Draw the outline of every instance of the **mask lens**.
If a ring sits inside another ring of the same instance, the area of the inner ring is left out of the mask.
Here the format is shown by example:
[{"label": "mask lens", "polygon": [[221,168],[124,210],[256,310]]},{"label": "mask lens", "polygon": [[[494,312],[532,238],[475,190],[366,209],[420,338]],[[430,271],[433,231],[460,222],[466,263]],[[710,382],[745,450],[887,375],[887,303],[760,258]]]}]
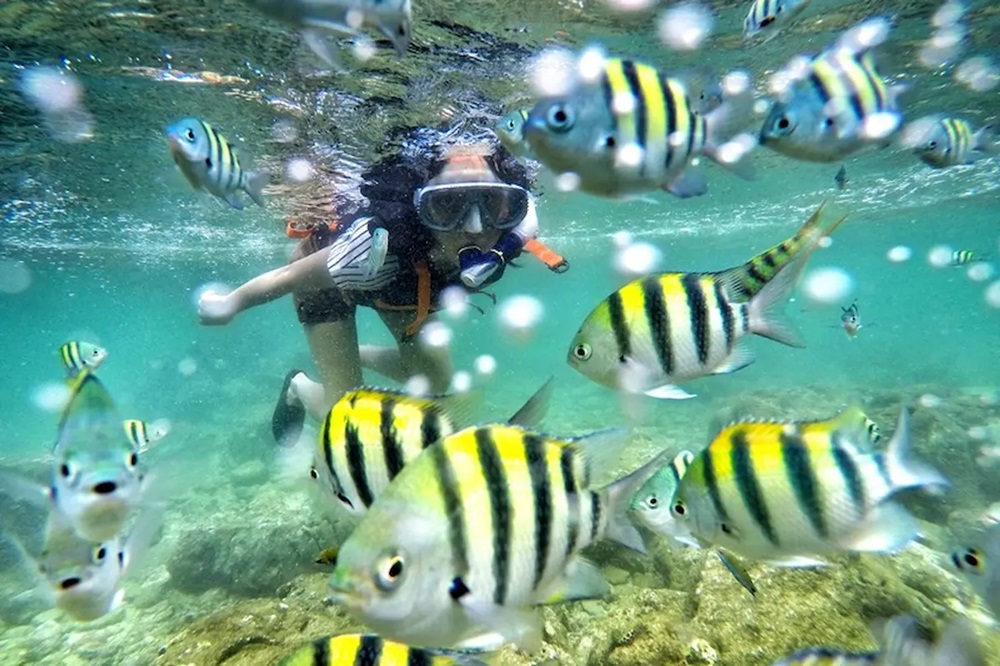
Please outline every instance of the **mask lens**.
[{"label": "mask lens", "polygon": [[421,218],[425,225],[432,229],[442,231],[453,231],[462,225],[472,206],[479,206],[483,224],[496,229],[507,229],[515,227],[526,216],[528,203],[527,192],[519,186],[503,184],[449,184],[451,185],[430,186],[419,191],[417,198],[417,205]]}]

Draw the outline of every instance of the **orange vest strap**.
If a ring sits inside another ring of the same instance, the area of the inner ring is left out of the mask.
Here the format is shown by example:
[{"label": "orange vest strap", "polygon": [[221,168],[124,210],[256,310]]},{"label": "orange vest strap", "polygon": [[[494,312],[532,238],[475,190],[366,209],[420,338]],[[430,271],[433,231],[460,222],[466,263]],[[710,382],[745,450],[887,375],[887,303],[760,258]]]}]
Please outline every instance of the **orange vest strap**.
[{"label": "orange vest strap", "polygon": [[558,254],[541,242],[535,239],[530,239],[525,245],[525,249],[535,256],[539,260],[543,262],[551,271],[558,273],[565,273],[569,268],[569,263],[565,258]]},{"label": "orange vest strap", "polygon": [[430,274],[428,266],[425,261],[418,261],[414,265],[417,277],[417,309],[415,319],[404,329],[407,336],[415,335],[430,314],[431,301],[431,293]]}]

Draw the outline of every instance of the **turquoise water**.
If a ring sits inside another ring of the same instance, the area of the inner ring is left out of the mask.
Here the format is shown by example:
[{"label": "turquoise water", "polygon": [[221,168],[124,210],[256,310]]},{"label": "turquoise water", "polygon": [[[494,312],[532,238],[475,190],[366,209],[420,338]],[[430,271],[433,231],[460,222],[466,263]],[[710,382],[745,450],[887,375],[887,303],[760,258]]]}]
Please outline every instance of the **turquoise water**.
[{"label": "turquoise water", "polygon": [[[438,120],[448,107],[464,108],[488,121],[524,99],[523,64],[551,39],[576,47],[600,39],[608,48],[681,69],[699,57],[670,55],[656,41],[649,14],[620,15],[597,3],[415,3],[415,50],[399,63],[385,54],[344,74],[320,75],[293,32],[268,23],[235,1],[196,9],[177,3],[5,3],[0,9],[0,155],[0,261],[21,263],[27,287],[5,273],[0,285],[4,353],[0,355],[0,463],[36,470],[54,440],[57,416],[50,397],[62,374],[55,349],[70,338],[91,341],[111,351],[99,374],[125,418],[168,419],[172,431],[149,458],[168,481],[171,502],[161,540],[126,587],[126,608],[93,626],[75,624],[25,595],[35,585],[27,567],[5,560],[0,598],[1,663],[216,663],[223,648],[251,634],[275,641],[238,652],[225,663],[267,664],[309,638],[358,626],[320,603],[327,574],[309,563],[310,556],[343,532],[323,522],[306,496],[280,483],[268,422],[283,375],[293,367],[316,373],[289,298],[252,310],[222,329],[199,326],[194,305],[199,288],[209,283],[237,284],[286,261],[293,245],[282,233],[285,216],[299,211],[309,189],[293,185],[269,194],[268,209],[238,212],[190,189],[171,162],[160,133],[166,124],[186,114],[208,118],[240,149],[244,162],[281,174],[285,160],[299,156],[348,176],[380,149],[386,128]],[[964,268],[935,268],[926,257],[937,246],[978,251],[996,266],[1000,253],[1000,162],[995,156],[970,166],[935,172],[898,149],[868,150],[845,161],[851,184],[840,192],[832,180],[839,165],[808,165],[757,149],[757,179],[749,184],[707,164],[708,195],[684,201],[656,192],[638,201],[616,202],[558,192],[547,175],[542,177],[541,238],[571,261],[570,272],[556,276],[526,255],[495,287],[498,300],[529,293],[544,304],[544,317],[527,340],[512,341],[485,297],[472,300],[486,309],[452,322],[454,366],[469,371],[482,353],[498,359],[482,418],[509,416],[550,374],[558,379],[545,430],[564,435],[630,422],[643,434],[624,456],[630,465],[662,447],[700,449],[717,410],[751,404],[760,416],[795,418],[831,415],[853,400],[869,405],[887,432],[901,403],[938,395],[918,409],[922,453],[952,476],[957,490],[937,509],[922,501],[919,517],[954,527],[956,514],[975,515],[1000,498],[995,469],[974,464],[981,442],[966,433],[1000,421],[1000,309],[985,299],[989,281],[972,281]],[[809,345],[801,350],[754,338],[757,363],[738,373],[685,384],[698,400],[628,405],[567,367],[565,353],[580,322],[599,301],[626,281],[613,270],[613,233],[624,230],[662,250],[662,270],[717,270],[736,265],[791,235],[822,201],[849,217],[808,268],[839,267],[851,277],[851,290],[833,303],[818,303],[799,290],[785,311]],[[914,579],[949,580],[927,553],[889,567],[907,586],[877,610],[862,604],[873,575],[853,581],[851,563],[813,583],[841,599],[839,610],[782,602],[806,574],[756,567],[752,572],[764,593],[754,608],[737,596],[728,614],[722,600],[730,582],[690,553],[641,561],[601,551],[601,562],[631,573],[602,619],[581,619],[570,610],[545,611],[558,628],[553,660],[575,663],[651,663],[620,651],[582,657],[570,650],[576,636],[628,623],[638,607],[674,613],[670,595],[694,595],[696,570],[704,608],[675,621],[678,641],[707,636],[726,664],[767,663],[793,648],[844,638],[855,648],[865,644],[864,623],[883,609],[939,620],[959,605],[974,617],[972,596],[957,583],[939,583],[949,594],[929,595]],[[747,52],[737,42],[745,3],[715,3],[717,29],[704,58],[717,68],[747,67],[758,81],[797,52],[814,51],[874,8],[871,4],[815,1],[810,14],[770,44]],[[976,94],[915,64],[911,49],[927,36],[934,3],[900,6],[883,69],[912,84],[908,115],[950,110],[982,123],[996,117],[996,90]],[[94,139],[72,145],[51,140],[17,90],[23,66],[61,64],[77,73],[96,126]],[[177,589],[166,572],[191,531],[220,546],[259,534],[257,560],[273,560],[274,580],[290,586],[280,602],[271,581],[247,595],[245,557],[213,569],[217,589]],[[995,55],[998,14],[989,2],[976,2],[967,54]],[[856,299],[866,327],[851,341],[838,326],[841,309]],[[784,627],[764,627],[765,637],[728,630],[787,608]],[[371,312],[362,312],[358,324],[363,343],[388,343],[390,338]],[[166,72],[208,72],[235,77],[218,84],[164,81]],[[234,480],[233,470],[262,460],[266,474]],[[274,141],[276,122],[296,128],[295,141]],[[895,264],[886,253],[897,245],[913,249],[910,260]],[[664,648],[656,663],[681,663],[684,657]],[[643,598],[651,576],[662,597]],[[817,624],[816,613],[831,613],[829,632]],[[366,373],[366,382],[387,386],[385,379]],[[475,25],[479,34],[446,25]],[[982,625],[981,639],[998,643]]]}]

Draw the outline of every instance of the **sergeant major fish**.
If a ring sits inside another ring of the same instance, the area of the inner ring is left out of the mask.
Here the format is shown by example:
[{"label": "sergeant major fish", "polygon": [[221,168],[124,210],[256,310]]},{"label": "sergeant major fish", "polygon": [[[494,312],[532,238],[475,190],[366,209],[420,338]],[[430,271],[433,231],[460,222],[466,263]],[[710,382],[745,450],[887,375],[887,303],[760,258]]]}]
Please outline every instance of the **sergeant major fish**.
[{"label": "sergeant major fish", "polygon": [[973,250],[957,250],[952,253],[952,255],[949,266],[956,267],[964,266],[982,260]]},{"label": "sergeant major fish", "polygon": [[168,434],[166,428],[160,425],[154,425],[152,426],[141,420],[134,419],[130,419],[123,422],[123,425],[126,435],[136,451],[141,454],[146,452],[155,444],[161,440]]},{"label": "sergeant major fish", "polygon": [[745,43],[763,36],[762,42],[771,41],[779,30],[794,20],[809,4],[809,0],[752,0],[748,14],[743,23],[743,35]]},{"label": "sergeant major fish", "polygon": [[928,119],[922,119],[913,124],[923,127],[926,123],[930,123],[917,142],[914,151],[923,162],[935,168],[946,168],[950,166],[970,164],[980,157],[985,156],[992,143],[993,128],[988,125],[974,132],[968,121],[960,118],[944,117],[932,117]]},{"label": "sergeant major fish", "polygon": [[529,114],[528,110],[522,109],[516,109],[506,114],[494,124],[493,129],[503,145],[515,156],[533,158],[532,152],[525,138],[524,130]]},{"label": "sergeant major fish", "polygon": [[304,40],[314,53],[329,66],[339,69],[340,65],[336,57],[332,54],[321,32],[328,31],[353,35],[363,28],[374,28],[391,42],[400,58],[407,52],[412,32],[412,13],[410,0],[245,0],[248,4],[271,18],[293,26],[300,30]]},{"label": "sergeant major fish", "polygon": [[722,146],[732,138],[749,116],[753,96],[749,85],[723,102],[721,106],[702,116],[694,111],[684,82],[664,75],[648,65],[630,60],[607,58],[594,82],[580,79],[569,93],[544,98],[530,111],[523,133],[538,160],[557,174],[571,173],[579,177],[579,190],[601,196],[619,198],[632,194],[662,188],[680,197],[698,196],[708,191],[704,177],[686,168],[696,154],[703,154],[745,178],[753,178],[749,160],[741,155],[720,152]]},{"label": "sergeant major fish", "polygon": [[1000,523],[986,530],[973,542],[957,548],[951,554],[952,564],[965,578],[995,616],[1000,620]]},{"label": "sergeant major fish", "polygon": [[[458,429],[457,424],[466,418],[479,397],[478,391],[426,398],[415,397],[396,391],[362,388],[346,393],[329,411],[320,429],[314,473],[325,491],[336,498],[340,507],[353,517],[362,515],[400,472],[425,449]],[[510,422],[522,425],[532,425],[542,418],[548,407],[552,386],[549,379],[512,418]]]},{"label": "sergeant major fish", "polygon": [[579,556],[580,549],[604,537],[641,549],[640,535],[624,514],[633,493],[666,459],[661,455],[633,473],[599,490],[593,489],[590,470],[606,469],[615,457],[598,461],[590,456],[607,455],[608,446],[581,447],[584,441],[569,442],[508,425],[469,428],[451,435],[427,449],[405,467],[373,505],[342,546],[331,582],[333,598],[344,605],[350,614],[385,637],[410,644],[451,646],[497,636],[531,651],[540,647],[541,631],[534,605],[603,596],[610,589],[599,569]]},{"label": "sergeant major fish", "polygon": [[782,566],[812,566],[823,563],[822,557],[842,551],[896,552],[918,536],[916,519],[889,498],[900,489],[947,485],[945,478],[934,468],[908,457],[910,438],[910,417],[904,408],[886,453],[877,453],[870,447],[864,413],[853,407],[832,420],[800,423],[738,423],[723,429],[694,460],[679,485],[671,506],[673,517],[688,528],[701,545],[723,547],[745,557]]},{"label": "sergeant major fish", "polygon": [[166,128],[165,133],[172,157],[182,173],[195,190],[203,189],[224,200],[237,210],[242,210],[245,206],[238,194],[239,190],[245,191],[258,206],[265,206],[262,190],[269,179],[265,173],[243,171],[236,154],[227,140],[206,122],[193,118],[184,118]]},{"label": "sergeant major fish", "polygon": [[376,666],[487,666],[473,655],[451,650],[418,648],[387,640],[373,634],[343,634],[320,638],[304,646],[280,662],[278,666],[344,666],[349,665]]},{"label": "sergeant major fish", "polygon": [[[798,336],[777,320],[775,311],[781,307],[821,237],[832,232],[843,218],[824,228],[820,223],[820,207],[807,223],[805,236],[798,241],[793,238],[789,248],[776,247],[761,256],[786,258],[783,266],[773,266],[762,274],[755,272],[756,262],[718,273],[665,273],[636,280],[610,295],[589,314],[570,344],[567,361],[572,367],[599,384],[633,393],[644,393],[652,397],[678,399],[694,397],[674,384],[704,376],[734,372],[754,362],[752,353],[739,340],[751,332],[793,346],[801,346]],[[803,247],[800,242],[807,239],[810,244]]]},{"label": "sergeant major fish", "polygon": [[870,49],[870,42],[858,43],[867,31],[888,30],[883,19],[875,19],[848,32],[854,39],[844,38],[837,44],[813,58],[792,83],[784,89],[778,100],[772,107],[760,130],[760,144],[790,157],[815,162],[837,162],[868,144],[883,143],[899,128],[902,118],[897,99],[903,87],[888,86],[876,68]]},{"label": "sergeant major fish", "polygon": [[862,323],[856,301],[847,308],[842,308],[841,325],[844,330],[850,339],[856,338],[858,333],[862,327]]},{"label": "sergeant major fish", "polygon": [[59,351],[60,357],[69,377],[76,377],[82,369],[87,368],[94,371],[106,360],[108,353],[106,349],[88,342],[78,341],[70,341],[60,346]]}]

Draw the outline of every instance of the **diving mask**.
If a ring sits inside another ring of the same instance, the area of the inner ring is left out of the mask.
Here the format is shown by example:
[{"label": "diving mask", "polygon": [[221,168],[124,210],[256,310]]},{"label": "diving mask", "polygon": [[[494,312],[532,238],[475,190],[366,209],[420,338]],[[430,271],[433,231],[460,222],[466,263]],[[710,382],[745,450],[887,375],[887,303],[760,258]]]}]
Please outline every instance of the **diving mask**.
[{"label": "diving mask", "polygon": [[520,186],[506,183],[466,182],[434,185],[429,185],[417,190],[414,196],[414,203],[423,224],[432,230],[445,232],[456,231],[460,229],[474,206],[478,207],[482,224],[493,229],[506,230],[517,226],[524,218],[528,210],[528,192]]}]

